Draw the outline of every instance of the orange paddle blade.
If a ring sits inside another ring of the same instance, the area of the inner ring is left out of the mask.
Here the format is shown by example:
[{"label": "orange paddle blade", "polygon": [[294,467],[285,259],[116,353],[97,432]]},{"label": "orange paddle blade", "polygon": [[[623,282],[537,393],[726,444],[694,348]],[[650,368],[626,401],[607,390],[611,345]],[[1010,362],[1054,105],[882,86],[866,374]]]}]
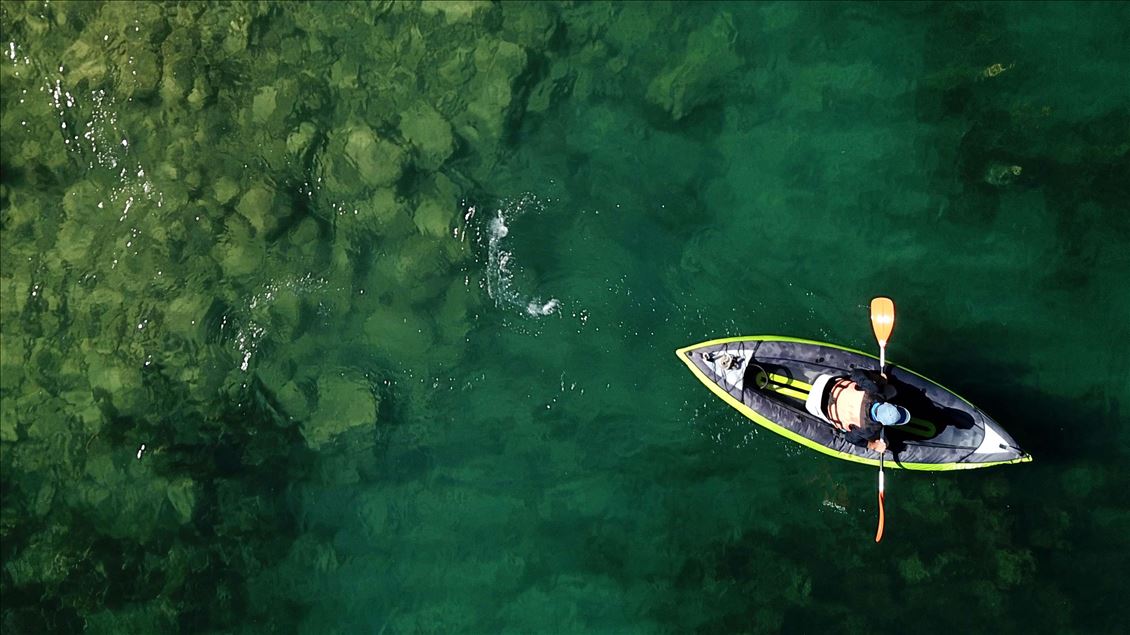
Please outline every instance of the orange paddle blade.
[{"label": "orange paddle blade", "polygon": [[879,517],[877,531],[875,538],[876,543],[880,542],[883,536],[885,520],[884,507],[884,495],[882,491],[879,492]]},{"label": "orange paddle blade", "polygon": [[885,297],[877,297],[872,300],[870,305],[871,321],[876,339],[881,347],[885,347],[894,328],[895,316],[894,302],[889,298]]}]

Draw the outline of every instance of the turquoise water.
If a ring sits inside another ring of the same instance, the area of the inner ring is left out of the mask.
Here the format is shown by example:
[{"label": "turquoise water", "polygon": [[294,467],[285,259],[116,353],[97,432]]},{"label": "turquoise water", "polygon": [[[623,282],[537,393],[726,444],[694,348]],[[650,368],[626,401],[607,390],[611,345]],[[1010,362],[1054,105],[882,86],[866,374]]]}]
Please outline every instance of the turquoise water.
[{"label": "turquoise water", "polygon": [[[440,3],[196,4],[5,2],[0,8],[0,163],[1,631],[7,632],[586,633],[960,632],[1121,633],[1121,571],[1130,567],[1127,429],[1130,103],[1130,11],[1125,4]],[[776,333],[873,350],[866,305],[874,294],[894,297],[899,320],[887,355],[961,393],[995,417],[1036,459],[1029,464],[950,474],[887,471],[886,538],[876,546],[875,470],[818,454],[753,425],[708,392],[673,356],[673,349],[713,337]]]}]

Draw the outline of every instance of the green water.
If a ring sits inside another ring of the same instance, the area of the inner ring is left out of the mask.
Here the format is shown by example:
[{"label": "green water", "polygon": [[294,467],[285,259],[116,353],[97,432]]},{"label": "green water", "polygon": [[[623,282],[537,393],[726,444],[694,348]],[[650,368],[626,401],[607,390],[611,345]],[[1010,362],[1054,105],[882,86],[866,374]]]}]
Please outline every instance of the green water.
[{"label": "green water", "polygon": [[[358,3],[278,4],[5,3],[0,6],[0,229],[1,630],[5,633],[664,633],[889,632],[1118,633],[1124,628],[1122,571],[1130,569],[1126,404],[1130,394],[1130,248],[1130,4]],[[1036,460],[1029,464],[941,475],[888,471],[885,540],[875,545],[875,470],[818,454],[753,425],[712,395],[672,356],[675,348],[718,336],[782,334],[873,350],[866,303],[880,293],[895,298],[899,318],[888,356],[956,390],[994,416]]]}]

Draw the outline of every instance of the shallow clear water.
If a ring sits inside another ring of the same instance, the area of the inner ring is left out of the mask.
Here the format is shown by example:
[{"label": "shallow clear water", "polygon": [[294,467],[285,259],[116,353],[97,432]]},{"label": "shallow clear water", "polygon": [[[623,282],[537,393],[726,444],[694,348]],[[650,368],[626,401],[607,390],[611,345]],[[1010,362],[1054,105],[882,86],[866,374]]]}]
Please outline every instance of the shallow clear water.
[{"label": "shallow clear water", "polygon": [[[1130,11],[1122,4],[365,4],[3,4],[0,346],[3,632],[599,633],[888,631],[1120,632],[1121,571],[1130,565],[1125,404],[1130,395],[1128,209]],[[753,425],[705,390],[672,355],[675,348],[714,337],[775,333],[873,349],[866,305],[873,295],[892,295],[899,315],[888,356],[959,392],[994,416],[1036,459],[1029,464],[950,474],[887,472],[886,538],[875,545],[875,471],[817,454]]]}]

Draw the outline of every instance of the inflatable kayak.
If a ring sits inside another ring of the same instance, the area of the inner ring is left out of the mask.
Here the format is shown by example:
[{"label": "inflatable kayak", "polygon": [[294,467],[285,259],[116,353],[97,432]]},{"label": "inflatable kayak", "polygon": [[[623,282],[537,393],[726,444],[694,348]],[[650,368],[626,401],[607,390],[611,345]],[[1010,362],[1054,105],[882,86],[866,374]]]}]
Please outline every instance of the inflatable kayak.
[{"label": "inflatable kayak", "polygon": [[[822,453],[855,462],[879,465],[880,453],[850,443],[825,420],[814,415],[808,407],[814,383],[823,375],[849,374],[854,369],[878,370],[878,359],[866,353],[831,344],[779,336],[755,336],[712,340],[677,350],[676,355],[714,393],[757,424]],[[897,390],[892,402],[908,409],[912,416],[908,424],[885,428],[888,449],[886,466],[935,471],[968,469],[1031,461],[997,422],[957,394],[916,373],[893,364],[887,364],[888,383]]]}]

